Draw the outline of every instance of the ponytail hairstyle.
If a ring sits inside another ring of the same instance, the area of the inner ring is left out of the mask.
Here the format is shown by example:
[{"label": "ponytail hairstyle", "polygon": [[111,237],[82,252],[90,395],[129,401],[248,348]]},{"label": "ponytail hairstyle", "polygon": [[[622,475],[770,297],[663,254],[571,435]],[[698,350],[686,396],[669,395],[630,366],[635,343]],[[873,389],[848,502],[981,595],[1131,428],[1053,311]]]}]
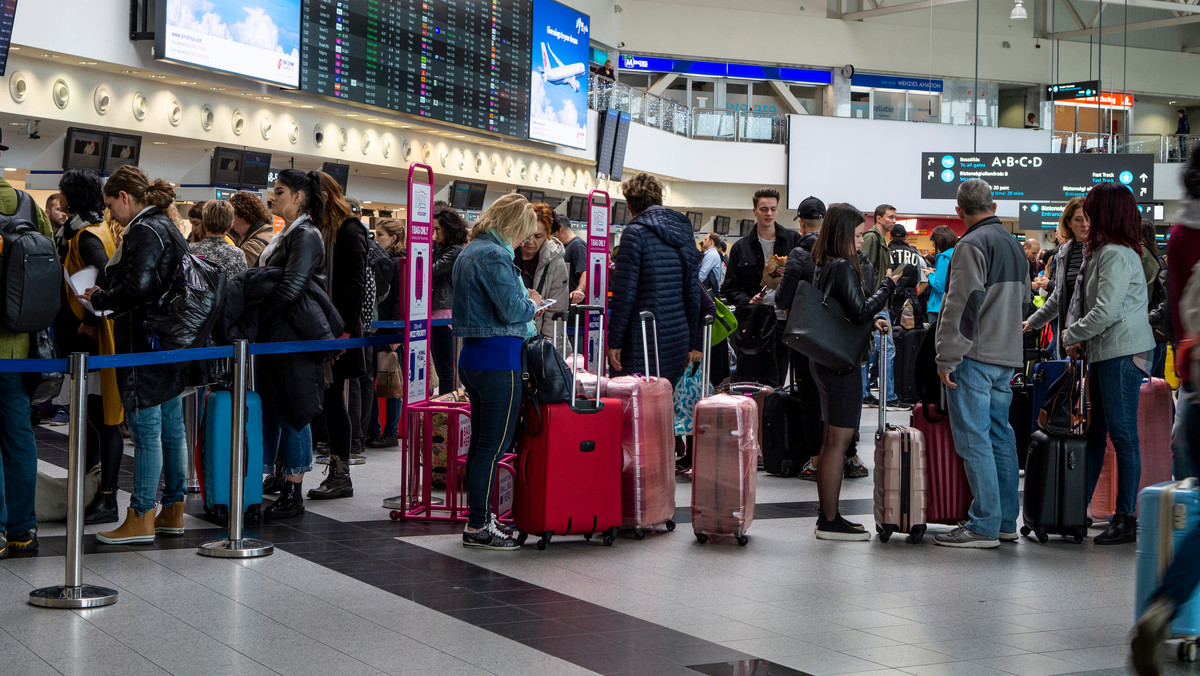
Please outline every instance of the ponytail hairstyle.
[{"label": "ponytail hairstyle", "polygon": [[382,229],[389,235],[395,239],[393,243],[385,250],[390,254],[400,254],[405,250],[406,238],[406,227],[404,223],[397,219],[393,218],[384,218],[375,221],[375,227]]},{"label": "ponytail hairstyle", "polygon": [[328,230],[327,237],[331,242],[336,242],[337,232],[345,221],[353,216],[353,212],[350,206],[346,201],[340,184],[328,174],[322,171],[310,172],[310,176],[314,175],[324,202],[323,217],[323,230]]},{"label": "ponytail hairstyle", "polygon": [[103,196],[117,198],[121,192],[125,192],[138,204],[144,207],[151,206],[160,208],[182,233],[190,225],[180,214],[175,205],[175,189],[169,182],[161,178],[150,181],[144,171],[134,165],[124,165],[113,172],[103,187]]},{"label": "ponytail hairstyle", "polygon": [[322,226],[324,213],[323,199],[316,171],[307,173],[291,168],[279,171],[277,181],[293,191],[302,193],[305,197],[302,211],[319,230]]}]

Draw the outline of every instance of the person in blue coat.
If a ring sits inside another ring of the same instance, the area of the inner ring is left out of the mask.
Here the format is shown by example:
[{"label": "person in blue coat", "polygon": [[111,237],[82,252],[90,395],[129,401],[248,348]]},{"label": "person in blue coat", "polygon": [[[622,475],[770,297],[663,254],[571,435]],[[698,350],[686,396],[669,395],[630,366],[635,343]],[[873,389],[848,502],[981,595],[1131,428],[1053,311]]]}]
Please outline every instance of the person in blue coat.
[{"label": "person in blue coat", "polygon": [[[642,374],[658,375],[674,383],[682,376],[689,361],[700,361],[700,288],[698,284],[699,253],[694,244],[691,223],[685,215],[662,206],[662,185],[653,175],[640,173],[620,185],[632,219],[623,232],[610,281],[612,293],[608,331],[608,360],[617,375]],[[658,346],[661,372],[656,374],[647,366],[642,344],[639,314],[645,311],[653,312],[655,319],[651,347]]]},{"label": "person in blue coat", "polygon": [[957,236],[952,229],[946,226],[937,226],[931,233],[930,237],[935,248],[936,256],[934,268],[929,274],[928,279],[931,288],[931,292],[926,306],[928,323],[932,324],[936,322],[941,310],[942,299],[945,293],[949,274],[950,263],[957,240]]}]

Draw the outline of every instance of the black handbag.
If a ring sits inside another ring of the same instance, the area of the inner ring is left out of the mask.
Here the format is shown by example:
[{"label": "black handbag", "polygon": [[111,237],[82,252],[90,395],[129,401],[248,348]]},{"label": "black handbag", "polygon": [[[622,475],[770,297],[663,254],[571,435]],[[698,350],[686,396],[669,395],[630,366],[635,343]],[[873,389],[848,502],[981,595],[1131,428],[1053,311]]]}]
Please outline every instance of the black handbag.
[{"label": "black handbag", "polygon": [[571,388],[573,377],[564,360],[549,338],[540,334],[525,341],[523,349],[523,379],[526,399],[533,402],[548,404],[569,402],[571,396]]},{"label": "black handbag", "polygon": [[[24,373],[24,384],[30,396],[30,404],[37,404],[52,400],[60,393],[65,377],[63,373],[57,372]],[[28,358],[33,359],[58,359],[58,351],[54,341],[53,330],[50,328],[29,334],[29,349]]]},{"label": "black handbag", "polygon": [[775,348],[776,317],[774,307],[761,304],[742,304],[735,309],[736,327],[734,333],[736,346],[740,353],[747,355],[755,355],[761,352],[772,354]]},{"label": "black handbag", "polygon": [[847,318],[840,304],[809,283],[797,284],[797,289],[784,331],[783,341],[785,345],[805,355],[810,359],[838,373],[845,373],[859,367],[868,348],[871,334],[871,324],[863,325],[856,324]]},{"label": "black handbag", "polygon": [[1086,369],[1082,361],[1077,364],[1074,359],[1068,360],[1066,368],[1061,376],[1051,384],[1047,391],[1041,410],[1037,412],[1039,428],[1051,435],[1067,435],[1076,434],[1087,429],[1090,416],[1090,401],[1088,401],[1084,376]]}]

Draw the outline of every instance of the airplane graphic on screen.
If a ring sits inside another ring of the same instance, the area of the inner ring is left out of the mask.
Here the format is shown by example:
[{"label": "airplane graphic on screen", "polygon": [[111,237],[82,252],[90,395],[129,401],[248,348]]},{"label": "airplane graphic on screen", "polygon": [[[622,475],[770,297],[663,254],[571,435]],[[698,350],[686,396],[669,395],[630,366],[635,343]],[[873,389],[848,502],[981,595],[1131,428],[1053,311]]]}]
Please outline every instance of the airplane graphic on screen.
[{"label": "airplane graphic on screen", "polygon": [[[543,62],[543,66],[539,68],[543,80],[551,84],[560,85],[569,85],[573,91],[578,92],[580,87],[577,78],[587,72],[583,62],[565,65],[558,58],[547,46],[543,41],[541,47]],[[551,68],[550,61],[552,56],[557,66]]]}]

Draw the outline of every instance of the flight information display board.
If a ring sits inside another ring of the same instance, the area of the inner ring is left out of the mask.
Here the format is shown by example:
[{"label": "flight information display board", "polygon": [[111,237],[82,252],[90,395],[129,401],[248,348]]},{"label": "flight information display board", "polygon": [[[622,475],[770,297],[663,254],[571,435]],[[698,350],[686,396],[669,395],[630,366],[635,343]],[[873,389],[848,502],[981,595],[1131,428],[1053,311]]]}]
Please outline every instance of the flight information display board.
[{"label": "flight information display board", "polygon": [[533,3],[529,0],[304,0],[302,30],[305,66],[301,77],[301,90],[520,138],[528,137]]},{"label": "flight information display board", "polygon": [[957,153],[921,153],[921,198],[926,199],[955,199],[958,187],[964,181],[975,178],[983,179],[992,185],[995,200],[1048,201],[1068,201],[1071,197],[1084,196],[1097,183],[1116,182],[1130,189],[1136,198],[1150,199],[1153,195],[1154,156],[1149,154]]}]

